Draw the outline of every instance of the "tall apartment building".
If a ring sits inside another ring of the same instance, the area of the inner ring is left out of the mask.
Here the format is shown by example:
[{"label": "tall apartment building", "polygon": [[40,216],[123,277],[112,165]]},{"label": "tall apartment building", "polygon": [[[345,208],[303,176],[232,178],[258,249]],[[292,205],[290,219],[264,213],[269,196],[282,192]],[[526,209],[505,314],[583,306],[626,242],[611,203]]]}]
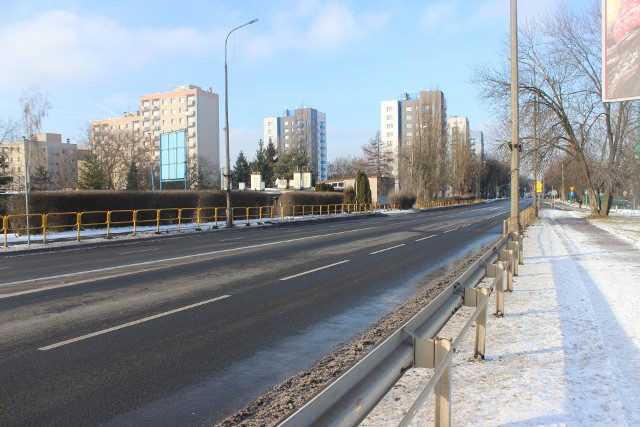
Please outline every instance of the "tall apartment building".
[{"label": "tall apartment building", "polygon": [[[5,173],[13,178],[12,182],[5,188],[10,191],[25,191],[25,164],[28,163],[29,174],[31,178],[31,188],[36,187],[40,190],[71,189],[75,187],[78,176],[78,169],[77,164],[79,151],[76,144],[63,143],[61,134],[49,133],[40,133],[26,139],[0,144],[0,149],[7,160]],[[36,185],[34,179],[41,170],[49,178],[49,182]]]},{"label": "tall apartment building", "polygon": [[469,122],[467,117],[453,116],[447,118],[448,131],[449,142],[458,141],[465,143],[468,143],[470,137]]},{"label": "tall apartment building", "polygon": [[438,90],[424,91],[414,94],[405,93],[400,99],[383,101],[381,103],[380,117],[381,127],[381,137],[383,148],[393,157],[393,176],[396,180],[395,189],[400,189],[401,185],[400,181],[401,169],[400,158],[403,152],[411,149],[412,145],[421,140],[431,140],[438,147],[445,149],[447,124],[446,119],[446,104],[444,93]]},{"label": "tall apartment building", "polygon": [[293,110],[285,109],[283,116],[264,118],[263,132],[265,145],[271,140],[280,154],[284,153],[295,147],[305,153],[314,169],[317,180],[327,180],[327,147],[326,124],[326,114],[312,108],[300,107]]},{"label": "tall apartment building", "polygon": [[480,160],[480,161],[484,160],[485,156],[484,147],[485,149],[484,139],[484,135],[482,131],[478,131],[470,130],[470,141],[472,153],[475,155],[476,159]]},{"label": "tall apartment building", "polygon": [[[101,143],[100,134],[123,132],[128,133],[136,148],[144,152],[147,160],[153,164],[158,164],[160,157],[160,133],[186,130],[187,163],[193,163],[200,157],[205,158],[216,167],[220,166],[219,149],[219,96],[210,89],[206,91],[195,85],[176,86],[173,91],[140,96],[140,106],[138,110],[124,113],[122,117],[93,121],[91,125],[96,145]],[[121,187],[126,171],[120,173],[116,187]]]}]

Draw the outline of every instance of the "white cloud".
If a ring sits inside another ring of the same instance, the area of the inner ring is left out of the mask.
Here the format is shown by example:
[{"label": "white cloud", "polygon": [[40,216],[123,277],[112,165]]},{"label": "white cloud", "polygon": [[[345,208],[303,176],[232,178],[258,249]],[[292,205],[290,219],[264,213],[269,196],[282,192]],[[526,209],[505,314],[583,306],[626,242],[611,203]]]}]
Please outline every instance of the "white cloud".
[{"label": "white cloud", "polygon": [[287,51],[321,53],[337,51],[348,45],[363,39],[369,32],[382,26],[387,22],[388,17],[387,13],[378,13],[358,12],[353,8],[342,2],[327,0],[307,0],[296,3],[286,3],[286,7],[276,13],[268,24],[272,27],[248,43],[250,56],[259,59],[270,57],[281,51]]},{"label": "white cloud", "polygon": [[160,63],[165,55],[186,54],[195,54],[218,39],[218,35],[203,33],[187,27],[167,28],[128,28],[111,19],[97,16],[81,16],[65,11],[47,11],[28,21],[18,22],[0,27],[0,51],[7,60],[0,69],[0,89],[24,86],[36,81],[43,84],[81,82],[117,74],[124,75],[143,66]]}]

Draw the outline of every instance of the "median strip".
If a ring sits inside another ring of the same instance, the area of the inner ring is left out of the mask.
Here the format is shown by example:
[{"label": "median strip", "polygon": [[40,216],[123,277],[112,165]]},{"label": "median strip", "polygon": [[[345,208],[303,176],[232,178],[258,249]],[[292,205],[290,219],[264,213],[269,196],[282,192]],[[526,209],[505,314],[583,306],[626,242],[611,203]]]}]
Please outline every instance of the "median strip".
[{"label": "median strip", "polygon": [[349,262],[351,260],[344,260],[339,262],[328,265],[314,269],[310,270],[280,279],[281,281],[285,281],[294,278],[309,274],[318,271],[336,266],[342,264]]},{"label": "median strip", "polygon": [[406,244],[402,244],[398,245],[387,248],[370,253],[370,255],[372,255],[387,251],[400,247],[404,246]]},{"label": "median strip", "polygon": [[222,296],[179,308],[130,322],[124,324],[88,334],[39,348],[40,351],[45,351],[53,349],[90,338],[101,335],[149,321],[173,314],[217,301],[230,297],[230,295],[224,295]]}]

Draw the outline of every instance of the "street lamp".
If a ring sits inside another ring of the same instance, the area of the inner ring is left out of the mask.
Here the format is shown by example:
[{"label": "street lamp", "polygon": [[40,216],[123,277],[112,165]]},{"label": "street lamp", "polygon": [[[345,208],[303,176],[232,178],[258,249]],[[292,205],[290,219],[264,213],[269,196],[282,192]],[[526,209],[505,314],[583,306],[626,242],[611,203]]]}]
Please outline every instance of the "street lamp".
[{"label": "street lamp", "polygon": [[25,208],[26,218],[27,240],[27,244],[30,245],[30,223],[29,200],[29,192],[30,180],[29,176],[30,174],[29,167],[30,153],[31,155],[29,144],[32,140],[28,140],[26,136],[23,136],[24,146],[24,156],[25,160],[24,164],[25,176]]},{"label": "street lamp", "polygon": [[230,159],[229,136],[230,132],[229,128],[228,107],[228,78],[227,55],[227,44],[229,36],[235,31],[243,27],[254,23],[258,21],[258,19],[254,19],[231,30],[228,34],[225,40],[225,63],[224,67],[225,73],[225,133],[226,155],[226,171],[225,175],[226,179],[226,227],[229,228],[233,227],[233,218],[231,208],[231,180]]}]

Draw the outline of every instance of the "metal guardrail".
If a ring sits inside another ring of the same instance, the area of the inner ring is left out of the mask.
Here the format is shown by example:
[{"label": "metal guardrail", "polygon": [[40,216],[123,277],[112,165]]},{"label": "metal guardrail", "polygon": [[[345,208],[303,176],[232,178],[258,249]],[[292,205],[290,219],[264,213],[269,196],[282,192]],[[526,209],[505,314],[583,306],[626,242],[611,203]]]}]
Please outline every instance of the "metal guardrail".
[{"label": "metal guardrail", "polygon": [[[478,356],[484,356],[484,331],[486,323],[486,307],[491,290],[496,287],[497,309],[501,315],[504,311],[502,285],[505,276],[508,290],[512,288],[512,275],[517,273],[518,260],[522,260],[520,236],[505,236],[428,305],[366,356],[297,411],[279,424],[286,427],[309,426],[353,426],[359,424],[397,382],[406,370],[414,366],[433,366],[436,370],[434,376],[408,414],[414,413],[421,406],[432,391],[436,390],[436,425],[448,425],[446,421],[450,416],[450,377],[452,350],[461,338],[452,345],[437,337],[438,333],[464,303],[477,305],[478,308],[465,328],[465,332],[469,329],[472,321],[478,322],[475,351]],[[476,287],[487,273],[498,276],[490,290],[480,290]],[[407,426],[413,415],[400,423]],[[494,261],[500,262],[493,267]]]},{"label": "metal guardrail", "polygon": [[[105,229],[104,236],[108,238],[117,233],[117,227],[131,227],[134,237],[142,226],[153,226],[155,233],[160,233],[163,226],[166,232],[173,228],[180,232],[184,224],[193,224],[196,230],[200,230],[202,224],[213,223],[212,228],[218,228],[218,222],[226,219],[226,207],[200,207],[198,208],[176,208],[71,212],[56,212],[44,214],[35,213],[27,214],[14,214],[2,216],[2,232],[4,239],[4,247],[8,247],[8,236],[10,232],[16,235],[29,235],[35,238],[41,238],[43,243],[47,244],[49,235],[54,232],[75,230],[76,242],[82,239],[82,231],[86,229]],[[349,214],[363,214],[378,211],[389,206],[376,204],[333,204],[329,205],[301,205],[238,207],[231,208],[234,221],[250,225],[253,220],[260,224],[267,220],[271,221],[289,218],[313,217]]]}]

